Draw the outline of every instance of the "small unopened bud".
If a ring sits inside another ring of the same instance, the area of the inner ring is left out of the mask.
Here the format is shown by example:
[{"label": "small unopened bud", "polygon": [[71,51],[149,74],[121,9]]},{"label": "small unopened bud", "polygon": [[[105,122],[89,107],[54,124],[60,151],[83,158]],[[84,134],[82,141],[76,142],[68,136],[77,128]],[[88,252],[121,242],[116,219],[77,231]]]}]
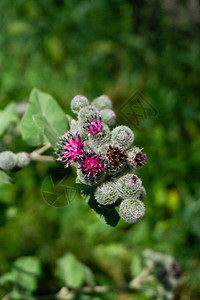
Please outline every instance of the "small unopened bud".
[{"label": "small unopened bud", "polygon": [[96,188],[95,193],[95,198],[97,202],[103,205],[111,205],[117,202],[119,196],[118,195],[117,189],[115,184],[112,182],[108,181],[104,183],[103,183]]},{"label": "small unopened bud", "polygon": [[87,122],[92,120],[94,118],[99,118],[100,116],[99,112],[98,112],[97,108],[91,105],[87,105],[89,106],[86,106],[80,109],[80,110],[78,114],[78,118],[79,122],[87,124]]},{"label": "small unopened bud", "polygon": [[89,105],[89,101],[85,96],[81,95],[78,95],[74,97],[71,102],[71,109],[75,114],[79,114],[78,113],[80,110],[82,108],[88,105]]},{"label": "small unopened bud", "polygon": [[120,197],[121,197],[124,199],[133,197],[135,198],[139,198],[141,191],[142,182],[141,181],[135,174],[126,174],[118,179],[117,182],[117,186]]},{"label": "small unopened bud", "polygon": [[86,130],[84,129],[84,125],[80,123],[80,122],[73,119],[72,118],[70,125],[70,131],[74,138],[77,132],[77,130],[79,134],[81,139],[84,139],[87,135],[88,134]]},{"label": "small unopened bud", "polygon": [[27,167],[25,166],[29,165],[30,161],[31,161],[28,153],[24,152],[20,152],[16,154],[16,166],[20,168]]},{"label": "small unopened bud", "polygon": [[125,150],[129,149],[132,145],[134,140],[134,134],[132,130],[129,127],[125,126],[119,126],[114,129],[113,128],[112,135],[112,140],[113,144],[124,149]]},{"label": "small unopened bud", "polygon": [[145,208],[144,203],[139,200],[135,199],[126,199],[121,202],[119,209],[119,214],[122,219],[127,223],[133,224],[134,223],[138,222],[145,214]]},{"label": "small unopened bud", "polygon": [[112,107],[112,103],[110,99],[107,95],[102,95],[98,97],[93,100],[92,105],[94,105],[97,109],[101,110],[106,109],[111,109]]},{"label": "small unopened bud", "polygon": [[116,120],[116,116],[115,112],[111,109],[103,109],[105,110],[101,110],[100,112],[102,119],[103,122],[109,126],[113,126],[115,124]]},{"label": "small unopened bud", "polygon": [[0,153],[0,168],[4,170],[10,170],[14,168],[16,164],[16,156],[13,152],[9,151],[5,151]]}]

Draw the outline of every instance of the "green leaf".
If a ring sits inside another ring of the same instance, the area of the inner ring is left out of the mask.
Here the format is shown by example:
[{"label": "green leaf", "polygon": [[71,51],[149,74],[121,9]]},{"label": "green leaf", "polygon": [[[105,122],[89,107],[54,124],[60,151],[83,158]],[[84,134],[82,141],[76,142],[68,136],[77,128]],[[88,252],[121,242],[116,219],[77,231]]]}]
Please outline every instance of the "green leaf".
[{"label": "green leaf", "polygon": [[115,227],[117,224],[120,218],[115,208],[111,207],[107,207],[99,206],[99,205],[95,199],[94,194],[94,187],[92,187],[86,186],[82,191],[82,196],[86,202],[87,202],[90,207],[96,214],[102,223]]},{"label": "green leaf", "polygon": [[58,277],[60,278],[65,285],[71,288],[76,288],[80,287],[83,283],[84,279],[84,272],[81,263],[77,260],[73,254],[69,253],[67,253],[62,257],[58,259],[57,263],[58,267],[57,272]]},{"label": "green leaf", "polygon": [[59,135],[62,135],[64,131],[68,128],[68,121],[64,112],[54,99],[53,97],[48,94],[44,93],[37,89],[33,89],[30,95],[29,102],[27,109],[23,117],[21,126],[22,130],[22,136],[25,141],[29,144],[33,146],[38,146],[43,144],[49,141],[54,148]]},{"label": "green leaf", "polygon": [[9,282],[13,284],[14,286],[19,287],[26,291],[32,292],[36,290],[37,288],[37,280],[39,276],[41,273],[41,267],[40,262],[36,257],[28,256],[26,257],[21,257],[15,261],[10,272],[7,273],[0,277],[0,285],[4,285]]},{"label": "green leaf", "polygon": [[14,182],[12,178],[8,175],[6,175],[8,174],[0,170],[0,184],[13,184]]},{"label": "green leaf", "polygon": [[70,115],[66,114],[66,117],[69,123],[70,124],[73,119]]},{"label": "green leaf", "polygon": [[17,123],[18,119],[17,111],[16,108],[16,104],[13,102],[12,102],[8,104],[4,110],[0,112],[0,136],[2,135],[7,128],[11,123]]},{"label": "green leaf", "polygon": [[12,272],[13,272],[15,276],[15,280],[16,284],[23,288],[23,289],[31,291],[35,291],[37,288],[37,280],[41,273],[41,266],[40,262],[37,257],[28,256],[26,257],[21,257],[14,262]]},{"label": "green leaf", "polygon": [[90,268],[83,264],[82,265],[81,263],[84,274],[84,281],[90,286],[94,286],[95,284],[95,278],[93,273]]},{"label": "green leaf", "polygon": [[8,272],[6,273],[0,277],[0,286],[3,286],[8,283],[15,283],[16,278],[14,273],[12,272]]}]

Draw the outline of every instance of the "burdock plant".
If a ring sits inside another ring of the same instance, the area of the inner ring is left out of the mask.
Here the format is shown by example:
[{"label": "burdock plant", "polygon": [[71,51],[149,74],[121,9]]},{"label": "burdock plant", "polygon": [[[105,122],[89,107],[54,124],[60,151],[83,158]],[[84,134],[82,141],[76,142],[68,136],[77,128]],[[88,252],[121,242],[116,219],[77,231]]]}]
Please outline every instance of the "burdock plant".
[{"label": "burdock plant", "polygon": [[[112,103],[107,95],[103,95],[93,100],[91,104],[85,96],[81,95],[77,95],[72,99],[71,106],[72,112],[77,115],[78,120],[72,118],[70,126],[71,130],[62,135],[59,139],[55,153],[57,157],[56,161],[62,161],[66,168],[71,164],[77,169],[77,182],[87,185],[82,194],[92,209],[110,225],[115,226],[120,218],[128,223],[136,223],[144,216],[145,212],[144,200],[146,193],[141,181],[135,173],[137,169],[142,167],[146,160],[146,154],[139,148],[133,145],[134,139],[134,132],[127,126],[119,126],[112,128],[116,120],[116,115],[112,108]],[[118,213],[115,209],[119,206]]]},{"label": "burdock plant", "polygon": [[[38,147],[30,153],[23,152],[15,153],[7,150],[0,152],[0,182],[11,183],[12,170],[15,172],[29,165],[31,161],[61,162],[67,169],[70,165],[76,169],[77,178],[75,182],[83,185],[82,196],[99,218],[106,223],[112,226],[116,226],[120,218],[130,224],[138,222],[145,215],[145,209],[144,200],[146,196],[146,192],[141,180],[136,173],[139,168],[143,167],[146,161],[146,155],[141,148],[137,147],[134,143],[134,133],[128,126],[122,125],[115,126],[116,116],[112,106],[112,102],[107,95],[102,95],[96,98],[91,102],[84,95],[78,95],[73,98],[71,102],[71,109],[74,116],[73,118],[65,113],[51,96],[35,89],[31,93],[28,104],[25,108],[25,113],[20,121],[16,107],[12,104],[12,114],[8,123],[21,121],[22,138],[31,146]],[[51,147],[55,150],[50,152],[55,156],[41,155]],[[4,114],[4,120],[7,116],[7,109]]]}]

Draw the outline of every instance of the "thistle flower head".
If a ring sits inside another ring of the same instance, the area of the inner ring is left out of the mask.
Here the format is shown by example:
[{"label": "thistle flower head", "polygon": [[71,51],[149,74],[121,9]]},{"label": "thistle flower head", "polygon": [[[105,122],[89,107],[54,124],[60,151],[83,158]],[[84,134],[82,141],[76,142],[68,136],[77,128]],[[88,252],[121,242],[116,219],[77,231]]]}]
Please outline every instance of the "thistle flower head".
[{"label": "thistle flower head", "polygon": [[146,161],[146,154],[143,152],[141,151],[137,153],[134,160],[137,167],[142,167]]},{"label": "thistle flower head", "polygon": [[94,136],[90,135],[88,137],[88,141],[90,145],[91,148],[93,149],[97,147],[100,147],[106,144],[110,143],[110,135],[111,135],[109,127],[105,124],[102,124],[102,130],[95,135]]},{"label": "thistle flower head", "polygon": [[78,119],[80,123],[84,123],[88,120],[90,120],[91,121],[94,116],[97,118],[100,116],[99,112],[97,108],[91,105],[88,105],[80,109],[79,113],[78,114]]},{"label": "thistle flower head", "polygon": [[96,178],[98,174],[102,172],[104,169],[105,167],[104,160],[101,158],[102,157],[94,152],[86,152],[81,156],[79,158],[79,167],[84,175],[89,178],[91,177]]},{"label": "thistle flower head", "polygon": [[146,155],[145,153],[141,151],[141,149],[135,146],[132,147],[132,148],[127,151],[128,157],[127,162],[128,160],[128,164],[132,167],[136,168],[138,167],[142,167],[146,161]]},{"label": "thistle flower head", "polygon": [[84,127],[86,131],[88,131],[92,136],[96,136],[95,135],[102,131],[102,129],[101,116],[97,117],[98,116],[92,116],[92,120],[87,120],[87,126]]},{"label": "thistle flower head", "polygon": [[62,161],[66,163],[65,167],[67,167],[74,161],[76,162],[80,155],[83,153],[84,147],[83,141],[81,141],[79,136],[78,131],[75,136],[74,138],[71,133],[69,131],[65,133],[65,135],[60,137],[60,142],[56,144],[59,146],[59,147],[55,153],[58,157],[56,160],[58,161]]},{"label": "thistle flower head", "polygon": [[109,164],[115,167],[119,167],[126,162],[127,156],[126,152],[121,149],[118,147],[113,146],[109,145],[106,156],[107,156],[107,161],[108,159]]}]

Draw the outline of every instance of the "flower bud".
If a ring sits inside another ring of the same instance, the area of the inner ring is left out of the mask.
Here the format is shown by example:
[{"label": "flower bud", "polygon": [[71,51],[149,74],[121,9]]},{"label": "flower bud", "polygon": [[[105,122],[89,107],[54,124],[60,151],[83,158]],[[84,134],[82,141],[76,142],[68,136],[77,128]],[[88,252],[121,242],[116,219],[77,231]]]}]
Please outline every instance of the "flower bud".
[{"label": "flower bud", "polygon": [[99,110],[107,109],[111,109],[112,107],[112,103],[110,99],[107,95],[102,95],[96,98],[92,101],[92,105],[93,105]]},{"label": "flower bud", "polygon": [[138,147],[134,146],[132,147],[127,151],[128,157],[127,162],[128,160],[128,164],[132,167],[139,168],[137,167],[142,167],[146,161],[146,154],[139,149]]},{"label": "flower bud", "polygon": [[75,137],[75,136],[77,132],[77,130],[79,134],[81,139],[84,139],[88,134],[86,130],[84,129],[84,125],[80,122],[73,119],[72,120],[70,124],[70,130],[71,134]]},{"label": "flower bud", "polygon": [[89,105],[89,101],[85,96],[81,95],[78,95],[74,97],[71,102],[71,111],[72,109],[73,113],[78,114],[78,113],[80,110],[82,108],[88,105]]},{"label": "flower bud", "polygon": [[93,186],[95,186],[101,183],[102,183],[105,178],[105,172],[103,171],[97,174],[98,175],[94,178],[95,177],[89,177],[84,173],[83,173],[81,169],[77,169],[77,176],[80,182],[86,185]]},{"label": "flower bud", "polygon": [[88,138],[88,141],[90,145],[90,147],[94,147],[92,148],[98,147],[105,144],[109,143],[111,135],[110,129],[109,128],[106,124],[102,124],[102,131],[100,132],[94,136],[90,135]]},{"label": "flower bud", "polygon": [[78,114],[78,118],[79,122],[87,124],[87,122],[92,120],[92,118],[99,118],[100,116],[99,112],[98,112],[97,108],[91,105],[87,105],[89,106],[86,106],[80,109],[79,113]]},{"label": "flower bud", "polygon": [[24,152],[20,152],[16,154],[16,166],[22,168],[27,166],[28,164],[29,166],[30,161],[31,161],[28,153]]},{"label": "flower bud", "polygon": [[115,175],[121,172],[124,168],[127,162],[127,155],[124,151],[123,149],[109,145],[109,146],[106,153],[106,160],[107,174],[110,175]]},{"label": "flower bud", "polygon": [[9,151],[5,151],[0,153],[0,168],[4,170],[10,170],[14,168],[16,164],[16,156],[13,152]]},{"label": "flower bud", "polygon": [[135,199],[126,199],[122,201],[119,208],[119,214],[122,219],[127,223],[133,224],[134,223],[138,222],[145,214],[145,208],[144,203],[139,200]]},{"label": "flower bud", "polygon": [[125,150],[129,149],[133,143],[134,139],[134,134],[132,130],[129,127],[125,126],[119,126],[114,129],[113,128],[112,135],[112,140],[113,144],[114,144],[119,147],[123,148]]},{"label": "flower bud", "polygon": [[103,109],[105,110],[101,110],[100,113],[102,118],[102,122],[103,122],[109,126],[113,126],[115,124],[116,120],[116,116],[115,112],[111,109]]},{"label": "flower bud", "polygon": [[113,182],[109,181],[107,181],[98,186],[95,191],[95,198],[97,202],[103,205],[111,205],[117,202],[118,198],[118,194],[116,186]]},{"label": "flower bud", "polygon": [[136,175],[132,174],[126,174],[118,179],[117,182],[117,186],[120,197],[124,198],[123,199],[135,197],[133,198],[139,198],[141,191],[142,182],[141,181]]}]

